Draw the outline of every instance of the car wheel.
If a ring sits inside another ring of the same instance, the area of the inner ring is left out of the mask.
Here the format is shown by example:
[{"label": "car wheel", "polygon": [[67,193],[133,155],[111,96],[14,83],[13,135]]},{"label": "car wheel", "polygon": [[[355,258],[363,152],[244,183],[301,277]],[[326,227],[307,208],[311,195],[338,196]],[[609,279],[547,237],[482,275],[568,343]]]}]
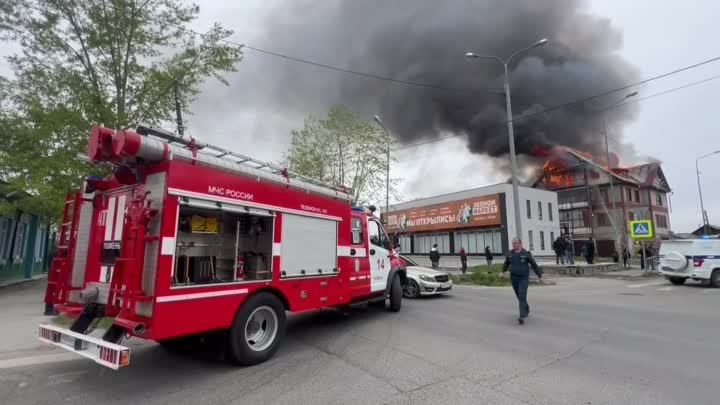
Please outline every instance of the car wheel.
[{"label": "car wheel", "polygon": [[401,308],[403,291],[399,275],[395,275],[392,281],[391,288],[390,297],[389,302],[390,300],[389,310],[393,312],[398,312]]},{"label": "car wheel", "polygon": [[404,297],[409,298],[418,298],[420,295],[420,287],[416,281],[411,279],[409,279],[407,284],[404,290]]},{"label": "car wheel", "polygon": [[275,295],[265,292],[261,292],[247,299],[240,307],[227,334],[227,342],[226,346],[228,359],[235,363],[246,366],[258,364],[270,358],[277,350],[285,332],[286,322],[285,309],[283,305]]},{"label": "car wheel", "polygon": [[687,279],[688,278],[678,277],[670,277],[668,278],[671,283],[675,285],[681,285],[685,283]]},{"label": "car wheel", "polygon": [[720,269],[714,269],[712,273],[710,280],[710,287],[715,288],[720,288]]}]

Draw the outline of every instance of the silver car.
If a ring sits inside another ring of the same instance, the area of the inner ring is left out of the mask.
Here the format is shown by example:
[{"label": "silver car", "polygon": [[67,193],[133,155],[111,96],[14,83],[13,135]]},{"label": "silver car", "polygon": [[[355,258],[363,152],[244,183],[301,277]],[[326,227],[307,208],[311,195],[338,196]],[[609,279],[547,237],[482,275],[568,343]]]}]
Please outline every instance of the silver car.
[{"label": "silver car", "polygon": [[409,298],[416,298],[421,296],[441,294],[452,290],[452,281],[447,273],[420,266],[418,264],[404,256],[400,256],[406,263],[406,270],[408,282],[404,289],[404,297]]}]

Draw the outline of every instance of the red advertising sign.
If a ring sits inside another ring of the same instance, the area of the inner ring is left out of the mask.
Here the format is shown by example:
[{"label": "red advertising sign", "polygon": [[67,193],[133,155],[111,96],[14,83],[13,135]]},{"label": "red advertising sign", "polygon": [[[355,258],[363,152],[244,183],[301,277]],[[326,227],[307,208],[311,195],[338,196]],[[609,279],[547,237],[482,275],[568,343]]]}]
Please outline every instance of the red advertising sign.
[{"label": "red advertising sign", "polygon": [[501,225],[500,198],[498,194],[484,196],[421,207],[392,211],[388,214],[387,221],[388,232],[408,232],[463,228],[496,225]]}]

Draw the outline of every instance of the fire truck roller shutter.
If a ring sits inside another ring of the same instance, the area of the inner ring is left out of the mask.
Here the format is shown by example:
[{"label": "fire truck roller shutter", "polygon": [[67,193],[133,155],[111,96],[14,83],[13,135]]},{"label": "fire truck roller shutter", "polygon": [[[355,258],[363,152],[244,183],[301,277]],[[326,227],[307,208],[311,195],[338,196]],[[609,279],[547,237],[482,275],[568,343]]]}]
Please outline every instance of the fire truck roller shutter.
[{"label": "fire truck roller shutter", "polygon": [[283,214],[282,229],[282,254],[280,260],[280,270],[285,273],[285,277],[317,276],[319,274],[335,274],[337,258],[337,222],[333,220],[290,214]]},{"label": "fire truck roller shutter", "polygon": [[276,215],[269,211],[252,208],[239,205],[216,202],[205,200],[183,197],[180,201],[180,205],[198,208],[223,211],[238,214],[244,214],[262,217],[273,217]]}]

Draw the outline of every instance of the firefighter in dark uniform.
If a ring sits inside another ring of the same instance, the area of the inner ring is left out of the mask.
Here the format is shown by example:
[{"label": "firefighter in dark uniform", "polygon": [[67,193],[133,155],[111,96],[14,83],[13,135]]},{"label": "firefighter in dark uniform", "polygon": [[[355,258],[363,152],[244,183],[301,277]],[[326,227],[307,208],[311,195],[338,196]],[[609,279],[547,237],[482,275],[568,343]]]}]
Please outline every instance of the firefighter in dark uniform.
[{"label": "firefighter in dark uniform", "polygon": [[522,244],[520,240],[516,238],[512,241],[512,249],[507,256],[503,266],[503,276],[509,269],[512,286],[519,303],[519,316],[518,320],[519,324],[524,324],[525,320],[529,314],[530,310],[527,300],[527,292],[529,284],[530,266],[537,275],[540,283],[543,283],[541,267],[539,267],[531,253],[522,248]]}]

